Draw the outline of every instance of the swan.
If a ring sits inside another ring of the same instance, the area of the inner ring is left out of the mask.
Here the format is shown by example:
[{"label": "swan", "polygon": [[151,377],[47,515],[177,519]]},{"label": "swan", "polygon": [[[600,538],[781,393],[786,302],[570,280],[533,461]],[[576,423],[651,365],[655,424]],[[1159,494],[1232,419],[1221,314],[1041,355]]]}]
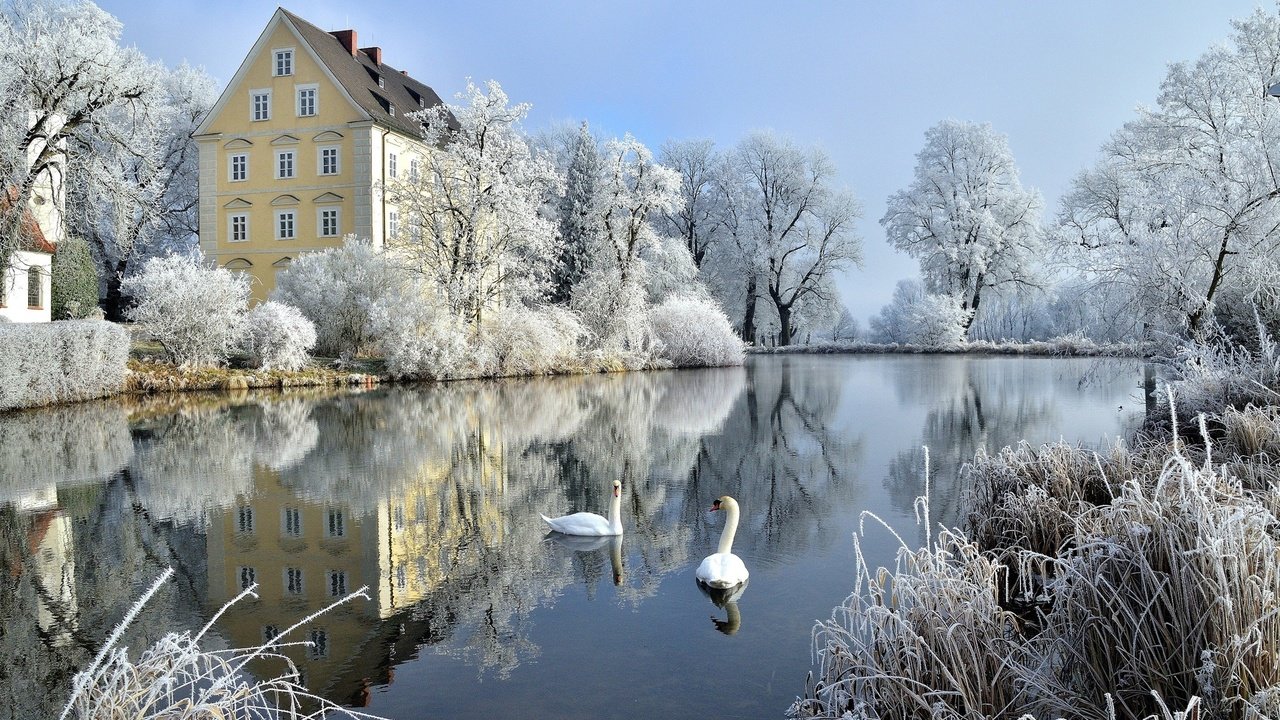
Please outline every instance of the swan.
[{"label": "swan", "polygon": [[727,516],[716,553],[706,557],[696,571],[696,579],[712,588],[720,589],[729,588],[744,582],[748,579],[749,574],[742,560],[731,552],[732,544],[739,518],[739,506],[731,496],[723,496],[715,501],[709,511],[713,512],[724,509]]},{"label": "swan", "polygon": [[541,514],[542,519],[554,530],[566,535],[589,536],[606,536],[621,535],[623,530],[620,518],[620,496],[621,482],[615,479],[612,484],[612,498],[610,503],[608,520],[598,514],[586,512],[580,512],[552,519]]}]

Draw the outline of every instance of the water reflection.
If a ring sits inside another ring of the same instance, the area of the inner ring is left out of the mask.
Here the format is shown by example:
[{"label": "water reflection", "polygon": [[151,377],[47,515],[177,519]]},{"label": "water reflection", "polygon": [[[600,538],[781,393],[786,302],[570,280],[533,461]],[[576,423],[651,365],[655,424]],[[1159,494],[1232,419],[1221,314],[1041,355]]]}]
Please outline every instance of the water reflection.
[{"label": "water reflection", "polygon": [[741,612],[738,603],[749,583],[749,579],[729,588],[712,588],[702,583],[697,583],[699,590],[718,608],[725,610],[727,616],[723,621],[714,615],[711,616],[711,620],[717,631],[726,635],[735,635],[741,627],[742,621]]},{"label": "water reflection", "polygon": [[[569,673],[580,659],[554,643],[583,630],[582,601],[612,612],[612,628],[659,607],[661,614],[632,622],[627,662],[650,661],[626,680],[669,684],[675,661],[706,662],[678,644],[709,633],[688,632],[695,622],[705,628],[705,602],[683,583],[663,585],[672,576],[688,575],[720,536],[721,524],[705,510],[717,496],[733,495],[742,510],[734,551],[746,560],[758,585],[746,602],[753,624],[742,623],[744,585],[708,597],[717,609],[713,625],[757,664],[773,651],[792,614],[803,624],[826,612],[848,592],[837,557],[846,550],[853,517],[881,497],[908,509],[919,487],[919,444],[930,444],[941,497],[954,504],[957,468],[978,449],[1056,428],[1078,376],[980,360],[933,363],[917,358],[859,361],[784,357],[753,360],[749,367],[278,395],[196,396],[100,403],[0,416],[0,562],[14,580],[0,592],[0,719],[56,714],[75,668],[84,663],[141,589],[169,565],[179,579],[159,595],[123,643],[138,649],[166,631],[198,628],[222,604],[256,581],[260,598],[234,606],[216,626],[216,643],[253,646],[364,584],[372,600],[344,606],[301,629],[312,648],[288,648],[309,686],[336,702],[364,706],[395,685],[396,670],[461,666],[475,679],[502,681]],[[612,479],[623,481],[623,538],[547,536],[540,511],[607,508]],[[889,408],[868,405],[867,377],[912,417],[887,447],[867,440]],[[488,700],[438,687],[440,714],[458,714]],[[669,704],[699,700],[663,690],[643,707],[671,714]],[[800,671],[808,657],[806,625],[794,633],[801,650],[784,671]],[[745,703],[744,671],[715,686]],[[550,690],[535,686],[503,707],[508,711]],[[692,598],[698,612],[684,622],[681,602]],[[779,674],[778,692],[794,694]],[[264,661],[253,672],[279,672]]]}]

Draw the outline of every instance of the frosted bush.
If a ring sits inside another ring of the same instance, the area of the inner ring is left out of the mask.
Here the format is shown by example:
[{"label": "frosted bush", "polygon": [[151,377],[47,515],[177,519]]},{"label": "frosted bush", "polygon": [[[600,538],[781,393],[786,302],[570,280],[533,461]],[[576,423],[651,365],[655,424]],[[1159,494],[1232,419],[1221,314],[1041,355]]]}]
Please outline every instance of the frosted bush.
[{"label": "frosted bush", "polygon": [[580,365],[580,347],[589,334],[576,315],[568,309],[554,306],[535,308],[517,306],[505,308],[495,313],[484,328],[482,342],[486,349],[484,356],[493,360],[492,373],[506,376],[539,375],[566,371]]},{"label": "frosted bush", "polygon": [[123,388],[130,343],[129,334],[121,326],[104,321],[79,320],[50,323],[0,323],[0,411],[96,398],[120,392]]},{"label": "frosted bush", "polygon": [[140,274],[122,281],[123,290],[138,301],[128,316],[146,333],[161,345],[168,361],[181,366],[209,366],[222,364],[237,344],[249,295],[249,279],[225,269],[205,266],[199,257],[170,255],[148,260]]},{"label": "frosted bush", "polygon": [[636,369],[648,366],[655,352],[655,340],[649,324],[648,305],[643,287],[634,280],[623,285],[617,271],[604,271],[591,274],[575,287],[570,306],[581,320],[589,335],[588,344],[606,367]]},{"label": "frosted bush", "polygon": [[368,320],[368,337],[379,346],[385,359],[387,372],[394,377],[436,379],[475,376],[477,367],[488,365],[485,359],[472,352],[467,343],[468,331],[463,322],[443,307],[431,290],[421,283],[407,283],[395,293],[385,295],[371,305]]},{"label": "frosted bush", "polygon": [[316,326],[296,308],[279,302],[269,301],[258,306],[248,313],[245,319],[245,348],[255,366],[265,369],[297,370],[303,368],[309,360],[308,352],[316,345]]},{"label": "frosted bush", "polygon": [[682,295],[668,299],[648,311],[648,323],[659,345],[658,356],[679,367],[741,365],[744,357],[744,345],[721,308],[712,299],[691,295]]},{"label": "frosted bush", "polygon": [[272,299],[295,307],[314,324],[316,334],[315,353],[322,356],[350,358],[365,350],[370,343],[370,316],[375,305],[395,294],[402,283],[403,273],[393,265],[385,254],[372,247],[368,242],[349,236],[341,247],[300,255],[279,277]]}]

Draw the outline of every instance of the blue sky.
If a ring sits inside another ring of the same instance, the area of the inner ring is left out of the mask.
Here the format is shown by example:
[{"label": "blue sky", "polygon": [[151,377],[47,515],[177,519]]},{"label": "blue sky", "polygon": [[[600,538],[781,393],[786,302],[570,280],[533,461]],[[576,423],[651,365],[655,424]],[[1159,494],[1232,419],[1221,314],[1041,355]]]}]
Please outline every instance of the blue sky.
[{"label": "blue sky", "polygon": [[[1246,15],[1258,4],[1241,0],[998,2],[984,0],[911,2],[586,2],[323,2],[299,0],[285,7],[326,30],[356,28],[360,46],[381,45],[386,63],[409,72],[449,99],[469,78],[498,80],[513,99],[534,104],[527,130],[584,119],[609,135],[630,132],[655,150],[666,138],[710,138],[727,147],[751,130],[767,128],[827,151],[865,209],[858,230],[864,241],[865,267],[851,270],[839,283],[846,302],[860,319],[873,314],[889,299],[896,280],[916,274],[915,262],[888,247],[878,222],[888,195],[908,184],[925,129],[946,118],[988,122],[1008,136],[1025,184],[1042,190],[1050,216],[1073,175],[1092,161],[1100,144],[1129,118],[1138,104],[1153,102],[1168,63],[1191,59],[1229,35],[1229,19]],[[271,3],[105,0],[99,4],[124,22],[124,39],[153,58],[202,66],[221,83],[229,79],[277,6]]]}]

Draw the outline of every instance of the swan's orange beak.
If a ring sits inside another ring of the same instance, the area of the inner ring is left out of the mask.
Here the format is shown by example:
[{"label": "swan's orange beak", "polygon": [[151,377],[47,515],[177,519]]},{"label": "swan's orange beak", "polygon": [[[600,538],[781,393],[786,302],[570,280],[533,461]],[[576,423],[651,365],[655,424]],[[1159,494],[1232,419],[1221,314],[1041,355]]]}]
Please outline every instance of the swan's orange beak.
[{"label": "swan's orange beak", "polygon": [[713,504],[709,510],[709,512],[714,512],[720,510],[721,504],[720,500],[716,500]]},{"label": "swan's orange beak", "polygon": [[613,496],[615,497],[619,497],[620,495],[620,487],[616,486],[615,485],[613,492]]}]

